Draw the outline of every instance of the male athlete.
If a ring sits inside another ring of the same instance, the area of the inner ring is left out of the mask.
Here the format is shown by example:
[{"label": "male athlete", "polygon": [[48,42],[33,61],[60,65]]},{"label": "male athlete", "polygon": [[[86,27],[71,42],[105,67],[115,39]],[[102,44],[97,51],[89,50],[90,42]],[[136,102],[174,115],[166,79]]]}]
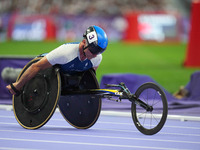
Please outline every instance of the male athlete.
[{"label": "male athlete", "polygon": [[83,40],[79,43],[70,43],[64,44],[53,50],[47,54],[40,60],[37,62],[32,64],[22,75],[19,80],[14,83],[12,83],[6,87],[10,92],[11,94],[18,95],[20,94],[20,90],[25,84],[28,81],[32,78],[41,70],[51,67],[56,64],[60,64],[60,70],[64,73],[68,73],[81,72],[89,69],[92,68],[95,70],[97,69],[102,59],[102,57],[101,53],[103,53],[107,47],[108,43],[108,39],[106,34],[103,29],[97,26],[90,26],[83,35]]}]

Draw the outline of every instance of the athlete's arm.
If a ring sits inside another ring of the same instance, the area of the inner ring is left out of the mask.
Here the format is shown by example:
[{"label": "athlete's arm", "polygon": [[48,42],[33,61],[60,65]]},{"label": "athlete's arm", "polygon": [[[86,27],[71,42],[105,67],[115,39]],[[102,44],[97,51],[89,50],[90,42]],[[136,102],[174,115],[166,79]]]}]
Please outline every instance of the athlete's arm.
[{"label": "athlete's arm", "polygon": [[93,67],[94,70],[96,71],[98,67],[97,65],[97,67]]},{"label": "athlete's arm", "polygon": [[[14,83],[13,84],[14,87],[18,90],[20,90],[24,85],[24,84],[34,77],[40,70],[43,70],[52,66],[48,61],[46,57],[46,56],[44,57],[40,60],[37,62],[32,64],[22,75],[19,80]],[[10,91],[11,94],[16,94],[13,90],[9,84],[8,86],[5,87]]]}]

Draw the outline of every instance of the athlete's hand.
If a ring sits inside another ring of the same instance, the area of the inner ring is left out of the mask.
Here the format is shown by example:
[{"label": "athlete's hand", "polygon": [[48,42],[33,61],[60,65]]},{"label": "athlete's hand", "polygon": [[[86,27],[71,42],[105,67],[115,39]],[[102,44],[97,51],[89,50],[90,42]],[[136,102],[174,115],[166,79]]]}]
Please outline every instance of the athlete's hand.
[{"label": "athlete's hand", "polygon": [[[17,94],[16,93],[11,86],[11,84],[7,85],[6,87],[11,94],[13,95]],[[16,81],[14,84],[13,82],[13,86],[19,91],[20,90],[16,88],[16,83],[17,85]]]}]

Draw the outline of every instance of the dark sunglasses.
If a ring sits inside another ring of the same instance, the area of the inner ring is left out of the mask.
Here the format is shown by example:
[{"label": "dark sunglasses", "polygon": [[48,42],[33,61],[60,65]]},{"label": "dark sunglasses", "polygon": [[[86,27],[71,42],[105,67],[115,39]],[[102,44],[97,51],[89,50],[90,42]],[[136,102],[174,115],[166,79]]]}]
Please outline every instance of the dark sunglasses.
[{"label": "dark sunglasses", "polygon": [[84,50],[88,48],[89,51],[94,55],[96,55],[100,53],[101,49],[99,46],[95,46],[92,44],[89,45],[85,47],[84,47],[83,51]]}]

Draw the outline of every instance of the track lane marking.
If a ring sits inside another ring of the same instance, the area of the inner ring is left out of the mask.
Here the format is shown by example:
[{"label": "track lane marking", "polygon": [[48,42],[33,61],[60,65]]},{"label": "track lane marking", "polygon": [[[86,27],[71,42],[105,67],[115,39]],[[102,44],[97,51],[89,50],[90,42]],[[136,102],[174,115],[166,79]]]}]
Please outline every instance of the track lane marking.
[{"label": "track lane marking", "polygon": [[75,134],[61,133],[52,133],[40,132],[42,131],[38,132],[34,131],[35,132],[27,131],[23,131],[7,130],[0,130],[0,132],[11,132],[20,133],[35,134],[50,135],[68,136],[86,137],[93,138],[100,138],[115,139],[130,140],[136,140],[149,141],[164,142],[179,143],[197,144],[200,144],[200,142],[186,141],[170,140],[153,139],[141,138],[124,137],[108,136],[92,135]]},{"label": "track lane marking", "polygon": [[[95,128],[93,127],[90,129],[95,130],[109,131],[122,132],[133,133],[137,133],[140,131],[136,130],[134,131],[132,130],[133,131],[127,130],[113,129],[109,129]],[[177,133],[173,133],[175,132],[171,133],[162,132],[162,129],[158,134],[170,135],[174,135],[187,136],[200,136],[200,134],[191,134]],[[51,125],[44,125],[44,127],[52,127],[63,128],[67,128],[72,126],[65,126]],[[13,125],[20,125],[17,123],[8,123],[0,122],[0,124],[3,124],[10,125],[8,124]]]},{"label": "track lane marking", "polygon": [[[94,146],[110,147],[114,147],[129,148],[136,148],[151,149],[169,150],[180,150],[180,149],[172,148],[159,147],[155,147],[137,146],[127,145],[111,144],[95,143],[89,143],[77,142],[61,141],[44,140],[39,140],[27,139],[23,139],[7,138],[0,138],[0,140],[15,141],[31,142],[47,143],[65,144],[81,145]],[[185,149],[181,149],[182,150],[187,150]]]},{"label": "track lane marking", "polygon": [[[128,123],[114,122],[101,121],[97,121],[97,123],[102,124],[106,124],[121,125],[125,125],[132,126],[135,124],[133,123]],[[200,130],[200,127],[195,127],[181,126],[176,126],[164,125],[164,128],[173,128],[188,129],[192,129],[197,130],[195,129]],[[51,121],[56,121],[67,122],[63,119],[56,119],[52,118]],[[0,118],[16,118],[13,116],[14,117],[8,116],[10,117],[6,116],[0,116]],[[0,124],[2,123],[1,121]]]}]

